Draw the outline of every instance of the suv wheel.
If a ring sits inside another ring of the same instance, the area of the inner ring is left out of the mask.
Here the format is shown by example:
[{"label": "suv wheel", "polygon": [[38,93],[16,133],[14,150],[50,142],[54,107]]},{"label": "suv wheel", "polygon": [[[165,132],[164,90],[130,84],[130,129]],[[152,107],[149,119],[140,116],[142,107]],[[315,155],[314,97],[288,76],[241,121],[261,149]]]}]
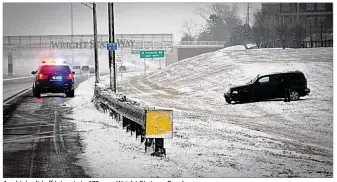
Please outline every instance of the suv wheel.
[{"label": "suv wheel", "polygon": [[300,97],[298,92],[296,91],[291,91],[290,93],[290,97],[291,101],[295,101],[299,99]]},{"label": "suv wheel", "polygon": [[41,93],[39,92],[33,87],[33,96],[38,97],[36,98],[40,98],[41,97]]},{"label": "suv wheel", "polygon": [[228,104],[231,104],[231,100],[227,98],[225,99]]},{"label": "suv wheel", "polygon": [[70,91],[66,93],[66,97],[74,97],[74,90],[70,90]]},{"label": "suv wheel", "polygon": [[33,96],[36,97],[36,92],[34,87],[32,88]]}]

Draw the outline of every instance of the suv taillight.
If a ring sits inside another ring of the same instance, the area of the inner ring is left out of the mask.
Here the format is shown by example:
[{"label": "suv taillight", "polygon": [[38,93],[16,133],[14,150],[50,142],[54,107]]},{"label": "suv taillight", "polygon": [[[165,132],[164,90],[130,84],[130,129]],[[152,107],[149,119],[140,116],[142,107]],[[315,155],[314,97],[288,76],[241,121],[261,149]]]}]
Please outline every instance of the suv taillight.
[{"label": "suv taillight", "polygon": [[68,74],[67,78],[68,80],[72,80],[73,78],[73,74],[71,73],[69,74]]},{"label": "suv taillight", "polygon": [[45,75],[40,73],[39,75],[38,73],[38,80],[44,80],[48,78],[48,75]]}]

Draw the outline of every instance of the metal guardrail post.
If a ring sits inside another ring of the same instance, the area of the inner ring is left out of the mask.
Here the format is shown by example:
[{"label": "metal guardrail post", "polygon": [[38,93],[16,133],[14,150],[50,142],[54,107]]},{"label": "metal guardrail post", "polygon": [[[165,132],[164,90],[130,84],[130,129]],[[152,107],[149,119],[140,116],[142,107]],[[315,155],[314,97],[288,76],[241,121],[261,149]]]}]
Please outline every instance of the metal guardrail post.
[{"label": "metal guardrail post", "polygon": [[166,149],[164,147],[164,139],[162,138],[155,138],[155,152],[151,155],[158,155],[162,154],[166,155]]}]

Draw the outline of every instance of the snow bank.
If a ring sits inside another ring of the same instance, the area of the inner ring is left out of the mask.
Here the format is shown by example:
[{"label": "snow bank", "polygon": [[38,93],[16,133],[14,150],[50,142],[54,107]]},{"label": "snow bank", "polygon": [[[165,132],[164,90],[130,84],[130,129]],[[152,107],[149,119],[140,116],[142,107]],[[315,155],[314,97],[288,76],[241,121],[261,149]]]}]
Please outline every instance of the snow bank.
[{"label": "snow bank", "polygon": [[[167,150],[167,158],[154,158],[145,153],[143,145],[121,129],[120,125],[108,118],[108,114],[100,113],[89,100],[93,94],[93,86],[86,82],[80,85],[76,92],[76,97],[68,103],[74,107],[73,117],[81,134],[85,148],[85,152],[82,156],[82,166],[94,177],[247,177],[331,177],[333,168],[332,161],[333,157],[332,148],[332,74],[332,48],[317,48],[313,49],[263,49],[236,51],[220,50],[180,61],[146,77],[138,76],[130,77],[120,81],[119,90],[126,93],[129,97],[145,101],[147,105],[174,109],[174,134],[173,139],[165,140],[165,146]],[[296,102],[285,103],[280,100],[243,104],[228,105],[223,98],[223,94],[232,85],[244,84],[254,77],[259,73],[266,73],[297,69],[304,72],[308,80],[308,86],[312,91],[310,95]],[[106,78],[101,81],[108,83]]]}]

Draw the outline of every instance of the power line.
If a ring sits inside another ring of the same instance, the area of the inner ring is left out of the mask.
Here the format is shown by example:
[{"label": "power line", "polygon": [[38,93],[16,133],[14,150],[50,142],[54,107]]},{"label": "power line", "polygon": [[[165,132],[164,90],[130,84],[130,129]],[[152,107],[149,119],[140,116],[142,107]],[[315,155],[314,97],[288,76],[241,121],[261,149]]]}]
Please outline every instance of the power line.
[{"label": "power line", "polygon": [[88,4],[93,5],[93,3],[80,3],[82,4],[93,10],[93,7],[89,6],[90,5]]}]

